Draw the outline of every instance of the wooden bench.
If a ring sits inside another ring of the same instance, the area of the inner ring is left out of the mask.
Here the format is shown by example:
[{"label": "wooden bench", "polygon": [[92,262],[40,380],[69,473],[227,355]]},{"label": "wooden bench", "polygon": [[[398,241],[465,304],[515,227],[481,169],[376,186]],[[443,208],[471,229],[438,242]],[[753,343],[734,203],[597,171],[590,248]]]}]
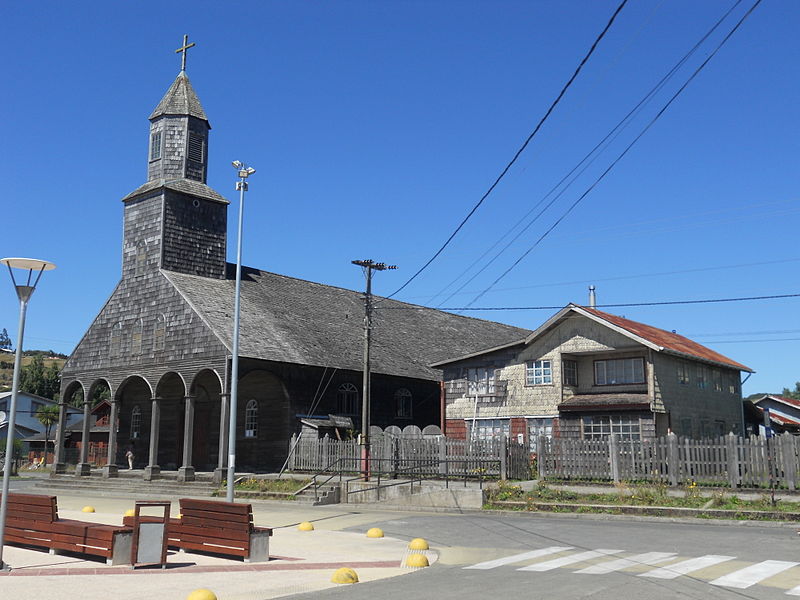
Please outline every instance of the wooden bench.
[{"label": "wooden bench", "polygon": [[58,518],[56,496],[31,494],[9,493],[8,497],[5,542],[47,548],[52,555],[63,550],[104,557],[108,565],[130,564],[132,535],[132,528]]},{"label": "wooden bench", "polygon": [[273,529],[253,526],[252,506],[247,504],[183,498],[179,500],[182,517],[180,526],[178,547],[182,550],[196,550],[231,556],[242,557],[245,562],[265,562],[269,560],[269,539]]},{"label": "wooden bench", "polygon": [[[180,518],[170,518],[167,525],[168,548],[175,549],[180,549],[180,534],[182,522]],[[140,516],[140,521],[145,523],[150,522],[156,522],[160,523],[163,519],[157,517],[145,516]],[[123,519],[123,526],[133,528],[135,518],[132,516],[125,516]]]}]

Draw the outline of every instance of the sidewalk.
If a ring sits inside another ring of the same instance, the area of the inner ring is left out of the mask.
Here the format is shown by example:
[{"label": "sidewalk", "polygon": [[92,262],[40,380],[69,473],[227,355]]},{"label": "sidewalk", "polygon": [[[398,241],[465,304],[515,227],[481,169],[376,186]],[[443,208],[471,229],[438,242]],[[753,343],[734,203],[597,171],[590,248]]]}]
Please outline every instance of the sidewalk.
[{"label": "sidewalk", "polygon": [[[45,598],[55,600],[81,598],[87,600],[121,599],[184,600],[195,588],[211,589],[220,600],[259,600],[303,592],[310,592],[340,585],[329,582],[333,572],[340,567],[354,568],[361,582],[407,574],[414,571],[402,566],[407,550],[408,540],[389,538],[367,538],[365,534],[370,524],[384,517],[384,512],[356,512],[351,508],[339,506],[315,507],[252,501],[255,525],[272,527],[274,531],[270,541],[270,561],[266,563],[248,563],[204,554],[169,552],[167,568],[151,567],[108,566],[99,558],[83,558],[73,554],[50,555],[46,552],[5,545],[2,558],[13,568],[9,573],[0,573],[1,596],[21,600]],[[134,506],[134,500],[107,497],[95,498],[58,494],[59,517],[111,524],[121,524],[124,512]],[[299,532],[297,523],[310,520],[316,528],[310,532]],[[87,505],[94,506],[96,513],[85,513],[80,510]],[[346,532],[341,529],[361,527],[364,533]],[[178,514],[178,503],[173,499],[171,514]],[[435,562],[436,552],[427,552],[430,563]],[[424,532],[409,532],[410,537],[424,537]]]}]

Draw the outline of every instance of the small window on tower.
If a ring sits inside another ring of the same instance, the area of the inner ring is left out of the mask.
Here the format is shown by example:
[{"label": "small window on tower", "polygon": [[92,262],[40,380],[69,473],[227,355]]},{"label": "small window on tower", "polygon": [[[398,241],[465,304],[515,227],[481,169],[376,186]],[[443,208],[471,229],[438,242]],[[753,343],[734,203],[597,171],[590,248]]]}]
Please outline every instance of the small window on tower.
[{"label": "small window on tower", "polygon": [[204,155],[204,141],[202,137],[190,132],[189,134],[188,153],[188,160],[199,163],[203,163]]},{"label": "small window on tower", "polygon": [[161,158],[161,146],[162,132],[159,131],[152,134],[151,139],[150,160],[156,160]]}]

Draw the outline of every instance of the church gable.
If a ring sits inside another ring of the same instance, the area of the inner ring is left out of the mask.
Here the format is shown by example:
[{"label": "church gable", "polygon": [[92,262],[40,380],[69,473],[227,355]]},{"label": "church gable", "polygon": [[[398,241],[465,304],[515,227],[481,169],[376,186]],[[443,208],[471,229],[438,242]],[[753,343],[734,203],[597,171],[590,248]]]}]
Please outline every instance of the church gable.
[{"label": "church gable", "polygon": [[145,280],[123,279],[114,291],[64,366],[62,377],[65,382],[88,372],[101,370],[118,376],[119,382],[132,372],[145,375],[162,373],[165,365],[178,361],[206,361],[223,358],[229,352],[161,272]]}]

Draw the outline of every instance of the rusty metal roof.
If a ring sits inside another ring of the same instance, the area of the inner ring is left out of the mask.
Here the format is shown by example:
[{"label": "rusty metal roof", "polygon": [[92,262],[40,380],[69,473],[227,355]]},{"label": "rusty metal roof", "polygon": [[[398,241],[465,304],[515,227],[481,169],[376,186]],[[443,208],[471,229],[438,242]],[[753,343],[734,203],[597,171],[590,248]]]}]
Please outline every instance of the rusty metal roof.
[{"label": "rusty metal roof", "polygon": [[711,362],[722,364],[742,371],[753,372],[752,369],[698,343],[676,333],[671,332],[587,307],[575,305],[575,307],[599,318],[668,351]]}]

